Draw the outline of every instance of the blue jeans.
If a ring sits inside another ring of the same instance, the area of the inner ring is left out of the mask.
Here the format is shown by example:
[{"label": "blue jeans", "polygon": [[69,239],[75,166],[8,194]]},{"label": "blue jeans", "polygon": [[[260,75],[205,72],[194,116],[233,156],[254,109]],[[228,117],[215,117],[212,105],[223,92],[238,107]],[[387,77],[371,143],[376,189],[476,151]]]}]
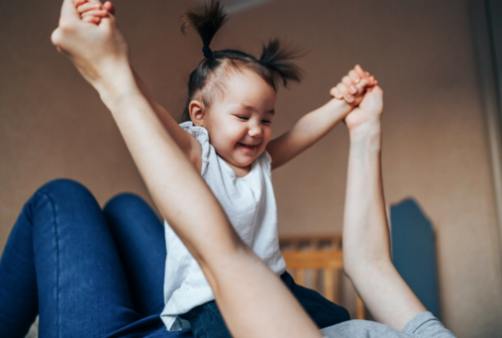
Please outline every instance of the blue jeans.
[{"label": "blue jeans", "polygon": [[24,337],[35,318],[39,313],[39,337],[56,337],[60,338],[87,337],[192,337],[190,333],[170,333],[165,330],[159,316],[163,306],[163,281],[166,249],[162,224],[146,203],[134,195],[122,194],[109,201],[103,211],[89,191],[77,182],[60,178],[45,184],[25,204],[9,236],[0,261],[0,337]]},{"label": "blue jeans", "polygon": [[[280,277],[285,285],[297,300],[309,316],[319,328],[324,328],[351,319],[347,310],[341,306],[331,302],[316,291],[306,288],[295,283],[293,279],[289,273],[285,272]],[[231,338],[231,335],[226,326],[222,316],[214,301],[211,301],[196,307],[185,314],[181,316],[190,322],[193,334],[197,338]]]}]

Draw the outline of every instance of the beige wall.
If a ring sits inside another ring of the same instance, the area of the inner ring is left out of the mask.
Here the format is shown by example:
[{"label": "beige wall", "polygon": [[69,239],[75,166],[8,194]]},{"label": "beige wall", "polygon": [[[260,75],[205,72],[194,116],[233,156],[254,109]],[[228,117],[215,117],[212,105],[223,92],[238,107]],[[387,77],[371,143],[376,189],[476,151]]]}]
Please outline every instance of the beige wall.
[{"label": "beige wall", "polygon": [[[306,75],[303,83],[281,93],[278,104],[277,132],[286,130],[299,116],[328,100],[328,89],[355,63],[361,63],[377,75],[387,94],[384,119],[384,176],[388,204],[396,203],[407,197],[415,198],[433,223],[438,234],[441,298],[445,323],[462,337],[495,337],[502,332],[501,262],[489,156],[467,0],[421,1],[379,0],[336,1],[332,0],[300,1],[275,0],[266,5],[234,16],[215,41],[214,48],[234,47],[257,53],[263,40],[277,36],[311,52],[299,61]],[[63,176],[75,178],[86,184],[102,203],[117,191],[126,190],[146,193],[112,120],[94,92],[79,77],[67,60],[57,54],[49,43],[48,37],[57,20],[59,1],[0,1],[0,44],[0,248],[4,245],[8,233],[22,204],[39,185],[51,178]],[[200,46],[194,34],[183,37],[179,32],[179,17],[189,1],[117,1],[120,23],[131,47],[135,64],[160,102],[176,112],[181,110],[187,74],[200,57]],[[333,232],[340,230],[346,173],[347,137],[343,127],[339,127],[313,149],[275,173],[282,233]]]}]

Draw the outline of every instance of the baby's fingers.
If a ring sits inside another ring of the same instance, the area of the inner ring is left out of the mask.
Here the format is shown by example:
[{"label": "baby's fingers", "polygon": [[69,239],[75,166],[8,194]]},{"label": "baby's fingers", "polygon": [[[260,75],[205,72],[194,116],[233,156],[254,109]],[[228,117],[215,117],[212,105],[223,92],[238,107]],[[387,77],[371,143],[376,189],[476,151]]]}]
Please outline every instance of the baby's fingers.
[{"label": "baby's fingers", "polygon": [[103,8],[107,10],[109,13],[114,14],[115,14],[115,8],[112,3],[111,1],[107,1],[103,4]]},{"label": "baby's fingers", "polygon": [[351,80],[354,84],[356,84],[361,80],[361,76],[354,70],[350,70],[352,71],[349,71],[348,75]]},{"label": "baby's fingers", "polygon": [[356,64],[353,70],[361,77],[365,77],[365,76],[367,72],[365,71],[364,70],[358,63],[357,66]]},{"label": "baby's fingers", "polygon": [[108,12],[105,10],[95,10],[97,11],[92,11],[86,12],[82,17],[83,22],[88,22],[93,23],[99,25],[102,19],[103,19],[109,16]]},{"label": "baby's fingers", "polygon": [[341,83],[334,87],[330,90],[330,94],[336,98],[337,99],[343,100],[346,89],[345,85],[344,85]]},{"label": "baby's fingers", "polygon": [[353,82],[349,76],[345,76],[344,78],[343,76],[342,82],[347,88],[348,93],[353,94],[357,93],[357,88],[355,87]]},{"label": "baby's fingers", "polygon": [[353,70],[361,80],[363,79],[367,79],[367,86],[370,87],[376,86],[378,83],[378,82],[374,77],[373,75],[363,69],[360,65],[356,65]]},{"label": "baby's fingers", "polygon": [[101,9],[102,5],[99,3],[96,4],[96,3],[87,2],[77,7],[77,12],[81,15],[89,11],[95,10],[97,9]]},{"label": "baby's fingers", "polygon": [[341,100],[345,100],[346,102],[350,104],[354,102],[354,98],[350,92],[350,89],[344,82],[340,83],[334,88],[333,92],[335,93],[334,97]]},{"label": "baby's fingers", "polygon": [[103,9],[97,9],[95,10],[91,10],[84,13],[83,12],[82,18],[85,18],[91,16],[103,18],[109,15],[108,11]]},{"label": "baby's fingers", "polygon": [[77,8],[82,5],[88,2],[88,0],[74,0],[73,3]]},{"label": "baby's fingers", "polygon": [[357,94],[359,95],[363,93],[369,85],[369,83],[370,83],[368,79],[363,79],[356,83],[355,85],[357,89]]}]

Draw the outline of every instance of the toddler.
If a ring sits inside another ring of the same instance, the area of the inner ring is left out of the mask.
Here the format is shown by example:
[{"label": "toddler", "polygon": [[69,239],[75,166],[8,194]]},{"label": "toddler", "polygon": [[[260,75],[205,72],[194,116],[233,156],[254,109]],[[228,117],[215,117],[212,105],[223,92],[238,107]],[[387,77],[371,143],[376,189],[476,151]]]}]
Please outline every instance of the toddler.
[{"label": "toddler", "polygon": [[[220,3],[212,1],[200,11],[187,12],[183,30],[189,25],[196,29],[202,40],[204,58],[190,75],[188,86],[188,97],[183,116],[184,122],[179,125],[166,110],[152,100],[144,88],[142,90],[165,127],[173,137],[179,147],[198,170],[218,200],[238,235],[283,281],[320,329],[350,319],[344,308],[330,302],[316,292],[297,285],[286,271],[285,263],[279,249],[277,230],[277,212],[271,177],[271,170],[283,165],[323,137],[360,102],[367,88],[375,86],[377,81],[357,65],[330,93],[335,97],[319,108],[305,115],[285,134],[272,139],[272,128],[275,112],[276,95],[279,85],[301,80],[299,69],[292,61],[296,54],[282,48],[278,40],[272,40],[263,46],[262,53],[258,58],[242,51],[229,49],[214,51],[210,48],[211,41],[217,31],[227,20]],[[168,330],[180,330],[190,327],[196,337],[231,337],[214,301],[214,296],[198,264],[166,221],[165,234],[168,253],[166,259],[164,292],[165,304],[162,318]],[[103,5],[95,1],[77,0],[76,5],[83,20],[99,25],[102,18],[112,13],[113,7],[109,1]],[[216,251],[219,243],[214,243]]]}]

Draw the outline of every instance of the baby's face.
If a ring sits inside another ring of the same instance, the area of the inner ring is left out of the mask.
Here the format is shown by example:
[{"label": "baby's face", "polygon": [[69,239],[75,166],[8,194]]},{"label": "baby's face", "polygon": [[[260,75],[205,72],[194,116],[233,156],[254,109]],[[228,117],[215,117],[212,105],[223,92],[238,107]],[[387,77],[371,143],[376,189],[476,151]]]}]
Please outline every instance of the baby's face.
[{"label": "baby's face", "polygon": [[234,72],[224,80],[224,93],[216,96],[204,118],[204,125],[208,131],[211,143],[221,157],[225,159],[234,169],[238,175],[248,172],[251,166],[264,151],[272,136],[272,122],[276,98],[276,93],[273,88],[255,73],[246,69]]}]

